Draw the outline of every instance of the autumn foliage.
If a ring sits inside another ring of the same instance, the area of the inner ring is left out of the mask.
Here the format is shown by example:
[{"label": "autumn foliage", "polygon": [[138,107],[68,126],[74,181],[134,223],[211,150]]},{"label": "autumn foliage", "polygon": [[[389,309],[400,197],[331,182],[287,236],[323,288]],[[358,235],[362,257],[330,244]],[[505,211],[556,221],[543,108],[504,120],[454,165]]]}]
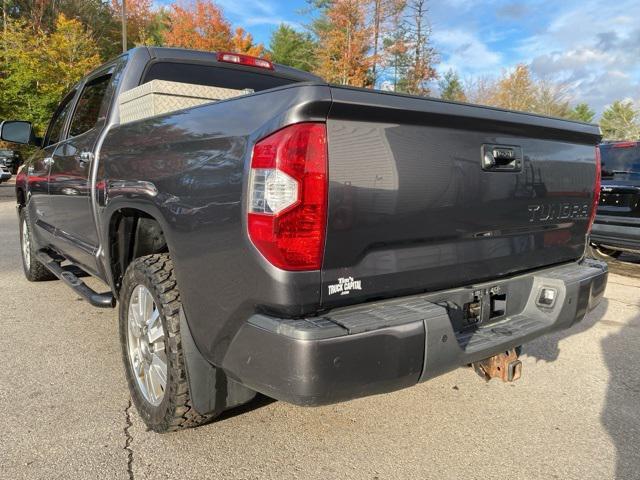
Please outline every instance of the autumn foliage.
[{"label": "autumn foliage", "polygon": [[0,63],[4,66],[0,71],[0,119],[13,118],[25,119],[33,122],[38,130],[42,130],[62,96],[84,75],[102,62],[98,49],[90,31],[77,19],[67,18],[62,12],[56,19],[50,32],[43,30],[42,24],[34,33],[34,27],[23,21],[8,22],[6,28],[0,32],[0,40],[4,48],[0,49]]},{"label": "autumn foliage", "polygon": [[372,63],[372,57],[368,54],[371,44],[372,30],[366,23],[365,0],[336,0],[326,11],[322,24],[317,24],[316,33],[318,37],[318,42],[323,47],[317,50],[318,64],[317,73],[324,78],[331,82],[357,86],[366,86],[369,82],[368,73]]},{"label": "autumn foliage", "polygon": [[252,36],[241,28],[237,28],[233,31],[230,23],[225,19],[221,10],[216,4],[207,0],[196,0],[191,3],[184,2],[172,4],[168,15],[169,27],[164,35],[164,45],[210,51],[234,51],[260,57],[264,49],[262,45],[254,45]]},{"label": "autumn foliage", "polygon": [[[132,45],[145,44],[150,37],[149,26],[152,20],[153,14],[152,8],[153,4],[153,0],[126,0],[127,24],[127,36],[129,41]],[[112,0],[111,5],[115,15],[120,15],[122,4],[122,0]]]}]

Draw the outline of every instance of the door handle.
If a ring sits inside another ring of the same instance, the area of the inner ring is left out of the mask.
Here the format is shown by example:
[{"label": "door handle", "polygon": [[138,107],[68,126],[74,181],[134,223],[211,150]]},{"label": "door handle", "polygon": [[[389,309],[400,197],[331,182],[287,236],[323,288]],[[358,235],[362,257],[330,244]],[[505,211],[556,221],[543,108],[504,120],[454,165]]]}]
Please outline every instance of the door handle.
[{"label": "door handle", "polygon": [[93,153],[89,151],[82,151],[80,154],[78,160],[79,158],[80,163],[86,163],[92,161],[93,157]]},{"label": "door handle", "polygon": [[46,167],[50,167],[55,163],[53,158],[51,157],[48,157],[44,158],[43,162]]},{"label": "door handle", "polygon": [[522,167],[523,156],[521,147],[517,146],[485,144],[481,148],[482,169],[486,171],[506,171],[517,172],[521,171]]}]

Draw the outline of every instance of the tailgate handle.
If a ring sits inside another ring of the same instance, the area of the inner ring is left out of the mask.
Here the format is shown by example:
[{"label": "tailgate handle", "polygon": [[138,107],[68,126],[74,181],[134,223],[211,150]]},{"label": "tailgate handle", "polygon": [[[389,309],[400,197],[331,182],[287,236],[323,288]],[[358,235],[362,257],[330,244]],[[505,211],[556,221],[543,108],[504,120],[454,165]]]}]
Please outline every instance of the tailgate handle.
[{"label": "tailgate handle", "polygon": [[515,146],[484,144],[482,147],[482,168],[486,171],[504,171],[517,172],[522,170],[522,151],[521,147]]}]

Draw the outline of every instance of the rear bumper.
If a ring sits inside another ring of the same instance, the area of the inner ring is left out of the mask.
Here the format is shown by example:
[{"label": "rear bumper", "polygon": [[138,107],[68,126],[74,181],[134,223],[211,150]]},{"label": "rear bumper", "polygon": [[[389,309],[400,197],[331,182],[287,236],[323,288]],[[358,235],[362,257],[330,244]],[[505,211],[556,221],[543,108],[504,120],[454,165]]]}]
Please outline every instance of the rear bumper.
[{"label": "rear bumper", "polygon": [[628,224],[620,224],[620,222],[628,219],[618,217],[613,217],[613,220],[609,220],[605,221],[597,217],[591,232],[591,242],[597,245],[601,245],[615,249],[626,250],[640,251],[640,219],[630,218]]},{"label": "rear bumper", "polygon": [[[603,295],[607,280],[607,268],[604,262],[586,260],[493,282],[488,282],[464,288],[383,301],[330,311],[321,317],[294,320],[280,319],[263,315],[253,315],[241,328],[231,343],[223,363],[224,370],[248,387],[277,399],[300,405],[322,405],[404,388],[434,377],[456,368],[494,355],[500,352],[520,345],[551,331],[570,327],[598,304]],[[486,291],[495,287],[507,293],[506,316],[470,330],[460,328],[460,308],[473,292]],[[555,288],[557,295],[554,307],[538,307],[537,302],[541,287]]]}]

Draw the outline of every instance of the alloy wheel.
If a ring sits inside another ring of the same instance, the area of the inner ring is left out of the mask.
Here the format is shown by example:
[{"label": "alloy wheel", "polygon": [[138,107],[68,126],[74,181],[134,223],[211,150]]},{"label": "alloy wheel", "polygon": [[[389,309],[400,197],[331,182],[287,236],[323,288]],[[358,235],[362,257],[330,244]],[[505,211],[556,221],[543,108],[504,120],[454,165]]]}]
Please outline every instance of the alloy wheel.
[{"label": "alloy wheel", "polygon": [[143,285],[137,285],[133,290],[129,301],[127,321],[128,354],[131,368],[139,389],[146,401],[155,406],[159,406],[164,397],[167,380],[167,359],[165,347],[165,334],[160,313],[150,291]]}]

